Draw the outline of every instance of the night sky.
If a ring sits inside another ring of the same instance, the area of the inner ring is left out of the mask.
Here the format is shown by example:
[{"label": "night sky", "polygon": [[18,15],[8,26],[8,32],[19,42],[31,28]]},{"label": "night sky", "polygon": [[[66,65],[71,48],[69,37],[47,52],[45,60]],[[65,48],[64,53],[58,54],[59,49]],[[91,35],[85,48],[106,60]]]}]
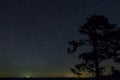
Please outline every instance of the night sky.
[{"label": "night sky", "polygon": [[[80,24],[84,23],[87,17],[94,14],[100,14],[104,15],[109,18],[110,22],[118,23],[118,27],[120,24],[120,1],[118,0],[0,0],[0,77],[28,77],[26,76],[35,77],[70,77],[74,75],[71,73],[70,68],[79,61],[78,59],[78,55],[74,54],[69,54],[67,53],[68,41],[74,40],[78,40],[80,38],[84,38],[84,36],[78,33],[79,27]],[[81,51],[88,50],[90,49],[88,48],[82,48]],[[84,74],[85,77],[88,74]]]}]

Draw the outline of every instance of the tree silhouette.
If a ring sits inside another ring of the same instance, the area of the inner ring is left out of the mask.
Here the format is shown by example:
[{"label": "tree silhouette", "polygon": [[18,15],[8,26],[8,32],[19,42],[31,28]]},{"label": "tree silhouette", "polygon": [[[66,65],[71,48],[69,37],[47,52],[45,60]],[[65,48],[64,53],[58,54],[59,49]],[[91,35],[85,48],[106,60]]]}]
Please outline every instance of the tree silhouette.
[{"label": "tree silhouette", "polygon": [[81,61],[81,63],[80,64],[76,64],[75,67],[76,68],[72,68],[72,72],[73,70],[75,75],[75,70],[77,74],[77,72],[86,71],[90,73],[93,73],[97,78],[100,77],[105,69],[105,67],[100,67],[100,63],[105,60],[109,59],[113,59],[116,62],[120,62],[120,35],[117,34],[120,34],[120,29],[115,25],[117,24],[110,24],[107,18],[102,15],[94,15],[87,18],[87,22],[86,22],[81,26],[80,27],[79,33],[80,33],[86,36],[88,38],[86,39],[81,39],[77,41],[73,40],[74,41],[69,41],[69,45],[73,46],[71,47],[73,48],[68,48],[68,53],[72,53],[76,52],[76,50],[80,47],[85,46],[83,45],[91,46],[92,48],[92,50],[88,52],[89,51],[82,53],[80,53],[79,58]]},{"label": "tree silhouette", "polygon": [[120,78],[120,70],[117,70],[113,67],[111,67],[112,72],[112,76],[116,78]]}]

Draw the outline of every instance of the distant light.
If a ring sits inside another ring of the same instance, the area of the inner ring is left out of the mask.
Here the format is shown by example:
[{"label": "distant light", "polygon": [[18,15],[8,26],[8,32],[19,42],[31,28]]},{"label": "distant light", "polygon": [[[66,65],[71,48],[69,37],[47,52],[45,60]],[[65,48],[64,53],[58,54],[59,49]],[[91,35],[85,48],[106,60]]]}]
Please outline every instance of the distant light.
[{"label": "distant light", "polygon": [[30,75],[28,74],[24,74],[25,79],[26,78],[30,78]]},{"label": "distant light", "polygon": [[30,76],[26,75],[25,78],[30,78]]}]

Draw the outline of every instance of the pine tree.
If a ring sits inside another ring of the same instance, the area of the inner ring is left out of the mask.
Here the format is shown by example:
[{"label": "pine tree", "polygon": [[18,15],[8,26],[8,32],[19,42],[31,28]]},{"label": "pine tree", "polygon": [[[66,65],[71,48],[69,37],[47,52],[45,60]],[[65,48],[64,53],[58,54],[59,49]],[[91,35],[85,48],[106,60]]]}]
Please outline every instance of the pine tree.
[{"label": "pine tree", "polygon": [[109,59],[113,59],[116,62],[120,62],[120,37],[119,33],[120,35],[120,29],[115,25],[117,24],[110,24],[107,18],[102,15],[94,15],[92,16],[88,18],[87,17],[87,22],[86,22],[82,25],[80,27],[79,33],[84,35],[87,36],[87,39],[81,39],[77,41],[73,40],[74,41],[69,41],[69,45],[73,46],[71,47],[73,48],[68,48],[68,53],[75,53],[78,48],[84,46],[82,45],[87,45],[92,47],[92,50],[89,52],[80,53],[79,58],[81,61],[81,63],[80,64],[76,64],[75,67],[76,68],[71,68],[75,70],[74,71],[78,72],[82,71],[86,71],[94,74],[96,78],[97,77],[100,77],[103,72],[105,69],[104,67],[100,67],[100,63],[105,60]]}]

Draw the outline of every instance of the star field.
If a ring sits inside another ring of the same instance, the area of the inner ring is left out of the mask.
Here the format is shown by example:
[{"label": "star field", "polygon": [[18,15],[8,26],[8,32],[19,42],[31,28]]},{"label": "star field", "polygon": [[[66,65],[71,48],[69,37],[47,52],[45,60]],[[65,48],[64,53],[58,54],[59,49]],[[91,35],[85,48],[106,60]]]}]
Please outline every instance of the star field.
[{"label": "star field", "polygon": [[[81,38],[85,38],[83,37],[85,36],[78,34],[79,25],[85,22],[86,18],[91,15],[94,14],[102,14],[106,16],[110,19],[111,22],[116,22],[119,26],[120,22],[120,4],[119,6],[120,1],[116,0],[1,0],[0,3],[0,72],[0,77],[22,77],[26,76],[39,77],[47,77],[56,76],[60,77],[67,76],[72,76],[72,74],[69,69],[72,66],[80,60],[76,60],[77,56],[78,55],[71,55],[67,54],[68,41]],[[89,48],[85,48],[81,51],[83,51],[87,49]]]}]

